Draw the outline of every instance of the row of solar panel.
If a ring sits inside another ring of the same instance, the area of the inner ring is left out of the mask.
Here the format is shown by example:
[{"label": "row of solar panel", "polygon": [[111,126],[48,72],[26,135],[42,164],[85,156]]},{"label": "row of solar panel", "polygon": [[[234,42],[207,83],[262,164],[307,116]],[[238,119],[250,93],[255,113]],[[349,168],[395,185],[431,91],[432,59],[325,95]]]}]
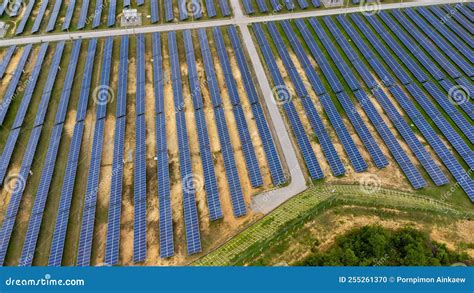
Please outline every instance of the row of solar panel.
[{"label": "row of solar panel", "polygon": [[[91,28],[98,28],[101,23],[102,11],[108,6],[107,26],[111,27],[115,25],[117,17],[117,0],[111,0],[108,5],[104,5],[103,0],[96,0],[94,12],[92,19],[89,13],[90,0],[83,0],[80,9],[76,9],[76,0],[68,1],[63,23],[61,30],[69,30],[73,15],[75,10],[80,10],[76,29],[83,29],[91,21]],[[196,0],[178,0],[179,18],[180,21],[186,20],[190,18],[194,20],[201,19],[205,10],[209,18],[217,17],[217,12],[213,0],[205,0],[205,8],[203,2]],[[35,6],[36,1],[29,1],[23,14],[19,24],[16,28],[15,34],[19,35],[23,33],[27,23]],[[49,1],[42,1],[39,7],[38,12],[35,16],[31,31],[31,33],[37,33],[39,30],[44,17],[48,8]],[[45,32],[49,32],[54,31],[61,8],[63,0],[56,0],[49,18]],[[160,12],[158,0],[152,0],[150,11],[150,23],[157,23],[160,18]],[[164,0],[165,17],[165,21],[169,22],[174,20],[174,15],[173,0]],[[230,16],[231,12],[229,4],[227,0],[220,0],[218,1],[222,16]],[[8,4],[8,0],[0,6],[0,17],[3,13]],[[123,8],[130,8],[130,1],[124,1]],[[141,0],[136,4],[139,6],[143,5],[145,1]],[[15,17],[14,13],[9,13],[9,17]]]},{"label": "row of solar panel", "polygon": [[[275,0],[270,0],[271,12],[265,0],[256,0],[259,13],[278,12],[282,11],[285,7],[289,11],[294,11],[296,7],[292,0],[285,0],[281,1]],[[247,14],[251,15],[256,12],[251,0],[242,0],[243,6]],[[307,0],[296,0],[300,9],[304,10],[310,7]],[[319,8],[321,4],[320,5],[320,0],[311,0],[311,5],[315,8]]]}]

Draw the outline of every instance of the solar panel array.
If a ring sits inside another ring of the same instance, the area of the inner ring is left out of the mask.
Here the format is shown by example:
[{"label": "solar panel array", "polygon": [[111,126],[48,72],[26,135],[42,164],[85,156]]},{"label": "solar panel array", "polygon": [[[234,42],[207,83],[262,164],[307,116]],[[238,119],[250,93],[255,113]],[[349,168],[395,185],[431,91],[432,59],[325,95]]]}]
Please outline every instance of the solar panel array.
[{"label": "solar panel array", "polygon": [[85,26],[87,21],[89,5],[90,4],[90,0],[83,0],[80,12],[79,19],[77,25],[77,29],[83,29]]},{"label": "solar panel array", "polygon": [[178,51],[176,36],[176,32],[169,32],[168,37],[169,53],[171,61],[171,74],[174,99],[177,132],[179,152],[180,172],[182,188],[184,218],[187,247],[187,251],[189,255],[197,253],[201,251],[201,242],[199,228],[199,221],[195,197],[196,190],[192,168],[186,122],[184,110],[184,102],[182,94],[182,84]]},{"label": "solar panel array", "polygon": [[[290,77],[296,89],[297,96],[300,98],[308,119],[317,137],[334,176],[339,176],[345,174],[345,168],[339,156],[336,151],[327,131],[309,95],[301,78],[298,73],[285,45],[278,32],[277,26],[273,23],[269,23],[268,26],[270,34],[282,59],[284,66]],[[319,86],[315,86],[316,90]]]},{"label": "solar panel array", "polygon": [[108,214],[107,231],[104,262],[109,265],[117,265],[119,260],[120,224],[123,186],[123,170],[126,117],[127,88],[128,80],[128,69],[129,37],[126,35],[121,37],[120,51],[118,88],[117,99],[116,120],[114,140],[114,145],[111,180],[110,195]]},{"label": "solar panel array", "polygon": [[436,6],[431,6],[433,7],[429,7],[430,11],[438,18],[444,21],[444,24],[450,28],[455,34],[472,48],[474,47],[474,41],[470,36],[467,31],[458,25],[454,19],[445,17],[446,14],[440,7]]},{"label": "solar panel array", "polygon": [[73,16],[73,13],[75,9],[75,5],[77,0],[70,0],[68,4],[68,5],[64,21],[62,26],[62,30],[68,30],[70,26],[71,21]]},{"label": "solar panel array", "polygon": [[[96,120],[94,128],[94,133],[88,173],[88,177],[85,196],[82,208],[82,218],[76,266],[88,266],[90,263],[92,244],[92,239],[94,228],[97,194],[99,190],[99,180],[102,155],[104,133],[105,117],[105,110],[106,104],[100,96],[104,93],[99,92],[95,98],[96,104]],[[113,37],[108,37],[105,42],[103,53],[102,64],[100,78],[100,87],[109,87],[110,72],[113,44]]]},{"label": "solar panel array", "polygon": [[[56,0],[51,13],[46,30],[44,31],[49,32],[50,32],[54,30],[55,25],[61,8],[62,2],[62,0]],[[76,2],[73,0],[69,2]]]},{"label": "solar panel array", "polygon": [[141,262],[145,260],[147,252],[146,241],[146,202],[147,198],[146,175],[146,135],[145,106],[145,38],[143,34],[138,34],[136,40],[136,109],[135,150],[134,173],[134,250],[133,262]]},{"label": "solar panel array", "polygon": [[163,72],[163,59],[161,51],[161,37],[159,33],[153,33],[152,38],[153,64],[155,99],[156,123],[156,143],[157,163],[158,185],[159,215],[160,251],[160,257],[165,258],[170,257],[174,255],[173,225],[172,220],[172,213],[170,193],[170,185],[168,161],[168,153],[166,129],[166,120],[164,110],[164,86],[165,80]]},{"label": "solar panel array", "polygon": [[[46,11],[47,6],[49,1],[41,1],[41,4],[38,13],[35,17],[35,19],[31,32],[34,33],[38,32],[39,30],[40,25]],[[33,0],[32,2],[34,2]]]},{"label": "solar panel array", "polygon": [[474,29],[472,26],[471,22],[460,13],[457,13],[457,8],[449,5],[444,5],[440,6],[445,12],[453,17],[456,21],[456,22],[462,26],[462,28],[469,32],[469,33],[474,34]]},{"label": "solar panel array", "polygon": [[27,22],[34,7],[35,1],[29,1],[23,13],[22,11],[23,14],[19,24],[16,27],[15,35],[19,35],[22,34],[25,28]]},{"label": "solar panel array", "polygon": [[[282,11],[285,7],[287,11],[292,12],[296,9],[307,10],[310,6],[307,0],[296,0],[298,8],[292,0],[285,0],[281,1],[275,0],[270,0],[270,4],[272,8],[270,11],[265,1],[266,0],[256,0],[257,7],[260,13],[264,13],[273,12],[273,13]],[[251,0],[241,0],[245,11],[248,15],[252,15],[256,12]],[[311,0],[311,7],[317,8],[321,7],[320,6],[320,0]]]},{"label": "solar panel array", "polygon": [[254,148],[245,118],[237,88],[237,85],[233,75],[231,66],[225,43],[221,31],[219,27],[214,27],[213,33],[219,59],[224,73],[224,77],[229,95],[233,108],[233,112],[238,131],[245,160],[251,184],[254,189],[263,185],[263,181]]},{"label": "solar panel array", "polygon": [[248,66],[245,57],[242,46],[239,39],[236,28],[233,26],[229,26],[227,30],[230,37],[231,42],[240,72],[242,78],[244,82],[244,86],[246,90],[249,101],[252,106],[252,111],[259,133],[263,146],[274,185],[277,186],[286,182],[286,180],[278,154],[275,147],[273,139],[262,108],[260,104],[255,86]]},{"label": "solar panel array", "polygon": [[32,48],[32,45],[27,45],[23,50],[21,57],[17,64],[9,83],[5,93],[4,94],[0,104],[0,126],[2,126],[11,103],[17,93],[17,88],[19,84],[21,78],[24,72],[24,70]]},{"label": "solar panel array", "polygon": [[212,154],[210,147],[209,135],[203,110],[203,103],[201,91],[201,84],[198,75],[191,31],[185,30],[183,33],[185,45],[186,57],[188,68],[188,76],[191,94],[191,96],[195,110],[195,118],[197,131],[204,178],[204,183],[210,220],[213,221],[222,218],[223,216],[219,195],[217,180],[215,173]]},{"label": "solar panel array", "polygon": [[[41,45],[32,71],[28,79],[21,103],[16,114],[14,122],[10,130],[20,129],[22,126],[34,92],[38,79],[40,72],[42,68],[44,59],[48,49],[48,42]],[[18,136],[16,132],[13,132],[9,134],[5,148],[5,150],[0,158],[0,185],[4,181],[7,169],[10,163],[11,157],[17,141]],[[65,42],[60,42],[58,47],[62,54],[61,43],[63,47]],[[56,61],[58,64],[57,58],[58,58],[56,53],[56,57],[53,63]],[[59,54],[59,59],[61,56]]]},{"label": "solar panel array", "polygon": [[[302,46],[288,22],[284,21],[282,24],[285,31],[290,40],[290,44],[293,46],[298,58],[303,65],[306,74],[316,93],[321,87],[324,93],[319,95],[319,99],[343,146],[356,172],[364,172],[368,167],[357,148],[341,118],[331,98],[327,93],[310,62],[309,58],[304,54],[304,50]],[[325,32],[322,29],[316,19],[311,19],[313,27],[317,33],[318,38],[320,39],[328,51],[333,52],[330,54],[334,60],[340,60],[338,67],[342,72],[346,72],[347,66],[342,60],[340,56],[336,51]],[[346,81],[354,81],[351,83],[356,84],[354,90],[360,89],[360,86],[354,77],[348,76]],[[313,78],[308,77],[313,76]]]},{"label": "solar panel array", "polygon": [[317,159],[312,149],[310,142],[292,101],[288,96],[289,95],[287,88],[276,63],[275,58],[271,50],[268,42],[260,25],[256,23],[253,27],[256,37],[261,49],[267,65],[272,76],[273,82],[276,88],[281,89],[276,93],[280,97],[273,97],[278,99],[281,101],[285,101],[283,104],[283,108],[286,114],[292,128],[309,173],[312,179],[320,179],[324,177],[324,175]]},{"label": "solar panel array", "polygon": [[222,101],[213,62],[206,31],[203,29],[199,29],[198,34],[202,56],[205,69],[207,83],[214,111],[215,121],[217,128],[224,164],[229,190],[231,197],[233,212],[236,217],[244,216],[247,212],[242,192],[242,189],[233,151],[233,146],[230,140],[227,124],[225,119]]}]

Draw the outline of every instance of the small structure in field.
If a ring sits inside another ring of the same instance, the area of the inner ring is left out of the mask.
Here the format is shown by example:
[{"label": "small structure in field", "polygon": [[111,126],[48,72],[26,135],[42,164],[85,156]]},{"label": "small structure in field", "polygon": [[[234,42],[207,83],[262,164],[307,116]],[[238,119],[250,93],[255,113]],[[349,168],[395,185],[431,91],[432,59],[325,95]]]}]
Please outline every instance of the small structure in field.
[{"label": "small structure in field", "polygon": [[3,38],[6,34],[9,26],[4,22],[0,22],[0,38]]},{"label": "small structure in field", "polygon": [[344,5],[344,1],[342,0],[322,0],[324,7],[342,7]]},{"label": "small structure in field", "polygon": [[121,25],[122,27],[139,26],[142,24],[142,15],[135,9],[124,9],[123,12],[121,19]]}]

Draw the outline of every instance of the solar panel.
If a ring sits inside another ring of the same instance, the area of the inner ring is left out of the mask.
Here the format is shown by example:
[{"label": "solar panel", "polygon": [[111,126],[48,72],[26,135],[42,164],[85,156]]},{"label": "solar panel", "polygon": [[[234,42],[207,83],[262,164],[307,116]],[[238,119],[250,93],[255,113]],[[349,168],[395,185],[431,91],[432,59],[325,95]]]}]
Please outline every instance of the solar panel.
[{"label": "solar panel", "polygon": [[222,101],[219,87],[216,76],[212,55],[209,47],[209,43],[207,38],[206,29],[199,29],[198,33],[202,56],[206,74],[208,88],[210,93],[212,103],[214,107],[218,107],[222,105]]},{"label": "solar panel", "polygon": [[[449,81],[443,80],[438,83],[444,88],[444,90],[448,93],[448,97],[451,103],[459,106],[470,118],[470,119],[474,119],[474,105],[469,101],[471,98],[469,88],[465,89],[458,87]],[[460,94],[460,98],[456,95]]]},{"label": "solar panel", "polygon": [[259,11],[262,12],[268,12],[268,8],[265,1],[263,0],[258,0],[256,1]]},{"label": "solar panel", "polygon": [[63,31],[69,29],[73,14],[75,10],[75,5],[77,0],[69,0],[67,8],[66,13],[62,27],[62,29]]},{"label": "solar panel", "polygon": [[[283,105],[286,114],[295,134],[296,139],[309,173],[312,179],[320,179],[324,177],[321,168],[313,151],[308,138],[305,133],[303,125],[291,100]],[[254,31],[267,64],[275,85],[281,87],[285,87],[283,79],[276,63],[275,58],[271,50],[268,42],[264,35],[263,31],[259,24],[254,23],[253,26]],[[279,96],[285,93],[278,91]],[[281,100],[287,100],[282,95]]]},{"label": "solar panel", "polygon": [[222,15],[225,16],[229,16],[231,13],[231,11],[228,3],[227,0],[219,0],[219,5],[221,9]]},{"label": "solar panel", "polygon": [[165,21],[168,22],[172,21],[174,19],[173,4],[173,0],[164,0],[165,16]]},{"label": "solar panel", "polygon": [[186,2],[186,0],[178,0],[179,16],[179,20],[183,21],[184,20],[188,19],[188,12]]},{"label": "solar panel", "polygon": [[145,115],[140,115],[136,117],[136,142],[135,151],[134,174],[134,244],[133,249],[134,253],[133,262],[140,262],[145,261],[147,252],[146,241],[146,208],[147,190],[146,183],[147,185],[146,174],[146,128]]},{"label": "solar panel", "polygon": [[16,45],[12,45],[14,46],[10,46],[7,51],[2,57],[2,59],[0,63],[0,80],[4,76],[6,69],[10,62],[12,56],[16,49]]},{"label": "solar panel", "polygon": [[53,31],[56,24],[57,18],[59,14],[62,2],[62,0],[56,0],[47,25],[46,32],[50,32]]},{"label": "solar panel", "polygon": [[17,141],[21,128],[18,128],[14,129],[9,132],[8,137],[1,156],[0,159],[0,185],[2,185],[5,178],[6,173]]},{"label": "solar panel", "polygon": [[23,33],[24,29],[32,11],[35,3],[35,1],[29,1],[23,13],[22,11],[23,14],[19,24],[18,24],[16,28],[15,35],[19,35]]},{"label": "solar panel", "polygon": [[78,23],[76,28],[78,29],[82,29],[85,27],[87,20],[89,5],[90,0],[83,0],[80,12]]},{"label": "solar panel", "polygon": [[69,215],[77,169],[82,139],[84,125],[82,121],[76,122],[76,123],[70,145],[65,174],[61,191],[61,195],[58,210],[58,214],[56,220],[54,229],[48,266],[61,266],[63,252],[67,226],[68,225]]},{"label": "solar panel", "polygon": [[[85,119],[90,91],[92,74],[94,63],[95,56],[97,45],[97,39],[93,39],[89,41],[88,52],[86,58],[86,64],[85,64],[80,94],[78,107],[77,109],[76,122],[82,121]],[[72,75],[67,77],[67,81],[69,90],[73,89],[72,88],[73,72]]]},{"label": "solar panel", "polygon": [[243,5],[246,12],[246,13],[250,15],[255,13],[255,11],[252,5],[251,0],[242,0]]},{"label": "solar panel", "polygon": [[15,70],[11,78],[3,98],[0,103],[0,126],[2,126],[8,110],[11,103],[15,96],[17,89],[18,84],[22,75],[24,71],[25,66],[32,48],[32,45],[27,45],[23,50],[22,54],[18,62]]},{"label": "solar panel", "polygon": [[125,35],[121,37],[120,52],[119,75],[118,82],[117,103],[116,116],[117,118],[122,117],[126,115],[127,94],[128,78],[128,70],[129,40],[129,36]]},{"label": "solar panel", "polygon": [[36,16],[35,15],[35,20],[32,28],[31,33],[35,33],[39,31],[40,26],[48,5],[49,1],[47,0],[43,1],[41,1],[41,4],[38,12]]},{"label": "solar panel", "polygon": [[102,59],[100,81],[99,88],[99,92],[93,91],[97,96],[93,98],[97,106],[96,111],[96,120],[98,120],[106,117],[106,113],[107,105],[111,100],[109,90],[111,90],[109,85],[110,79],[110,74],[112,58],[113,42],[113,37],[108,37],[105,42]]},{"label": "solar panel", "polygon": [[[114,25],[115,25],[117,0],[110,0],[109,7],[107,22],[107,26],[110,27]],[[152,21],[153,19],[153,9],[152,11]],[[152,5],[153,8],[153,3],[155,1],[152,1],[151,5]]]},{"label": "solar panel", "polygon": [[160,18],[159,17],[160,14],[158,0],[151,0],[151,8],[150,6],[151,12],[151,17],[150,19],[151,23],[155,23],[159,21]]}]

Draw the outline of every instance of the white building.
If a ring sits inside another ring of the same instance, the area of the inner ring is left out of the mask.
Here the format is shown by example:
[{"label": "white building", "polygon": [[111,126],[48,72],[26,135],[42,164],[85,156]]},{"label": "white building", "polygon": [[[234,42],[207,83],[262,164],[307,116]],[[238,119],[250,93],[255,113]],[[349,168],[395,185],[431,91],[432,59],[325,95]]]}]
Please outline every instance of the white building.
[{"label": "white building", "polygon": [[344,4],[344,0],[322,0],[324,7],[342,7]]}]

